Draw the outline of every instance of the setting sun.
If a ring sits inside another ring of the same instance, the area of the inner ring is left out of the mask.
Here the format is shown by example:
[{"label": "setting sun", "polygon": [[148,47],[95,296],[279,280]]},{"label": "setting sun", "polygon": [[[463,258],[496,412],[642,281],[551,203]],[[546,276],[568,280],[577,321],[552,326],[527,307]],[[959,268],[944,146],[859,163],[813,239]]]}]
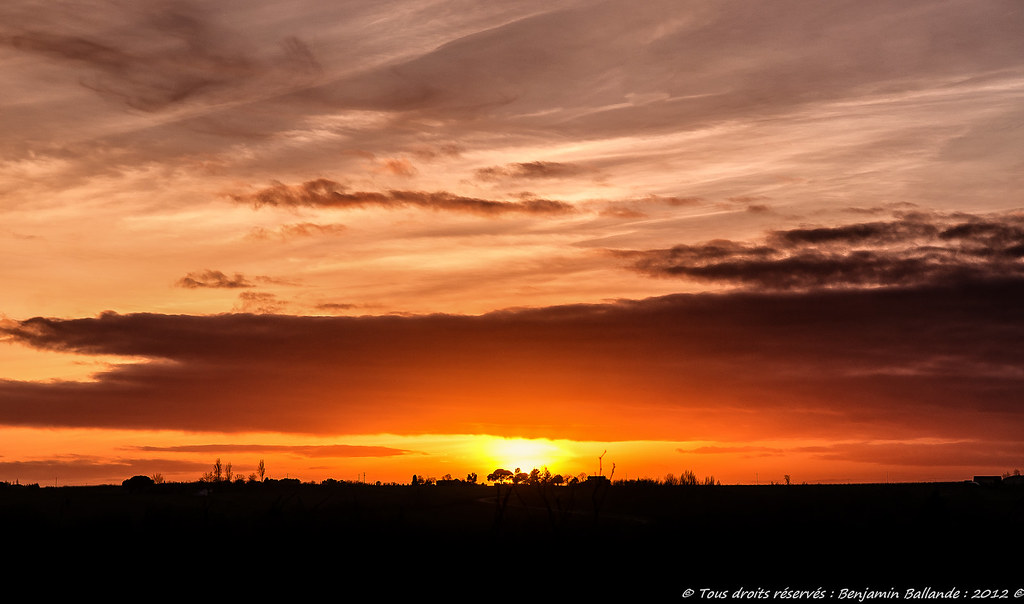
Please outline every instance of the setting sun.
[{"label": "setting sun", "polygon": [[553,472],[559,469],[559,462],[564,461],[566,454],[559,446],[546,439],[533,439],[490,437],[481,445],[481,455],[486,462],[489,471],[498,468],[513,470],[519,468],[525,473],[535,468],[540,469],[547,467]]}]

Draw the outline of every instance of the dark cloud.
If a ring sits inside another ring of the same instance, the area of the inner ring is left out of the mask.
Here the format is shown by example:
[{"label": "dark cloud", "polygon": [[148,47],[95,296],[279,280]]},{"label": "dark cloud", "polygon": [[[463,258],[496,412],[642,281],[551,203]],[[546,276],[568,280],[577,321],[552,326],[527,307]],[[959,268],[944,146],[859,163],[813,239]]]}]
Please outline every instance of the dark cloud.
[{"label": "dark cloud", "polygon": [[385,457],[409,454],[415,452],[409,450],[380,446],[342,445],[274,445],[252,444],[206,444],[204,445],[186,445],[162,447],[152,446],[139,446],[136,450],[151,452],[219,453],[236,453],[241,452],[250,453],[291,453],[299,456],[316,458],[325,457],[345,458],[350,457]]},{"label": "dark cloud", "polygon": [[355,208],[369,206],[392,208],[417,207],[433,210],[463,212],[488,216],[494,216],[509,213],[549,214],[565,214],[575,212],[574,206],[564,202],[542,199],[528,199],[520,201],[499,201],[464,197],[445,192],[432,192],[393,190],[383,192],[349,192],[344,185],[327,179],[315,179],[296,186],[289,186],[282,183],[276,183],[255,193],[229,196],[236,202],[252,204],[256,208],[264,206],[297,207]]},{"label": "dark cloud", "polygon": [[916,220],[900,220],[889,222],[862,223],[837,227],[799,228],[771,233],[770,239],[773,243],[787,247],[797,247],[803,245],[840,244],[855,245],[867,243],[876,244],[898,243],[933,238],[938,234],[939,229],[936,225]]},{"label": "dark cloud", "polygon": [[726,440],[788,438],[999,440],[1018,443],[1024,426],[1024,348],[1024,279],[991,279],[936,285],[803,292],[680,295],[636,301],[499,312],[481,316],[304,317],[272,315],[173,316],[142,314],[67,320],[37,318],[3,325],[8,340],[41,349],[150,358],[153,362],[119,366],[86,383],[0,381],[0,422],[10,425],[154,428],[240,432],[255,430],[310,433],[485,433],[592,439]]},{"label": "dark cloud", "polygon": [[631,260],[633,269],[652,276],[675,277],[740,284],[770,289],[912,285],[984,278],[1017,277],[1024,275],[1024,266],[1018,260],[1024,253],[1024,216],[1011,214],[982,218],[964,215],[928,215],[913,213],[893,221],[852,224],[836,227],[800,228],[769,233],[763,245],[721,240],[656,250],[612,252],[616,256]]},{"label": "dark cloud", "polygon": [[176,286],[190,289],[201,288],[245,288],[254,287],[254,284],[247,279],[243,274],[235,273],[232,277],[220,271],[207,269],[206,271],[189,273],[184,277],[180,279],[176,282]]}]

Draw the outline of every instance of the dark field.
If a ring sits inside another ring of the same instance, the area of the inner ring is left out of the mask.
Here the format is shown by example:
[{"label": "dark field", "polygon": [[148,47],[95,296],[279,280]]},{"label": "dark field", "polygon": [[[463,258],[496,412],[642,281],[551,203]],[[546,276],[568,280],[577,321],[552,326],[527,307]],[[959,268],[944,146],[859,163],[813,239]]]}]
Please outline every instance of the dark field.
[{"label": "dark field", "polygon": [[989,587],[1013,591],[1024,586],[1024,563],[1018,549],[1024,530],[1024,487],[990,487],[961,483],[865,485],[741,486],[581,485],[573,487],[381,486],[354,484],[313,485],[282,482],[227,485],[169,484],[133,489],[124,487],[0,488],[0,520],[7,552],[23,552],[14,568],[48,565],[55,574],[162,577],[171,584],[243,592],[260,586],[290,586],[301,591],[315,584],[364,589],[373,593],[448,594],[447,600],[513,593],[563,594],[591,602],[634,596],[644,600],[679,599],[685,588],[718,590],[764,587],[838,590],[931,587],[937,590]]}]

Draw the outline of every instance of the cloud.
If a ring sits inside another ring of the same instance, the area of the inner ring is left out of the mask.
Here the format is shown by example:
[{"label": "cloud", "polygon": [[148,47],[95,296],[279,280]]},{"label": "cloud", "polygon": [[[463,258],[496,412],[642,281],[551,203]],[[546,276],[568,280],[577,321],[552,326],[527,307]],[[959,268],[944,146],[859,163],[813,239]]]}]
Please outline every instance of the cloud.
[{"label": "cloud", "polygon": [[999,466],[1006,464],[1007,460],[1019,459],[1024,452],[1024,442],[1016,440],[994,441],[986,439],[951,442],[893,442],[869,441],[810,446],[774,447],[750,445],[742,446],[704,446],[691,449],[676,449],[678,453],[690,455],[740,455],[744,457],[781,457],[795,455],[808,455],[815,459],[837,462],[854,462],[887,465],[970,468]]},{"label": "cloud", "polygon": [[236,273],[231,277],[220,271],[207,269],[201,272],[195,272],[189,273],[176,282],[176,286],[190,289],[203,288],[245,288],[254,287],[254,284],[247,279],[243,274]]},{"label": "cloud", "polygon": [[408,159],[402,158],[391,158],[381,161],[379,170],[385,173],[408,178],[416,175],[418,171],[412,163]]},{"label": "cloud", "polygon": [[780,456],[790,452],[786,449],[777,447],[757,446],[703,446],[692,449],[677,448],[675,452],[685,454],[742,454],[753,457]]},{"label": "cloud", "polygon": [[600,216],[625,219],[638,219],[647,217],[647,214],[634,208],[619,204],[611,204],[599,212]]},{"label": "cloud", "polygon": [[278,314],[284,311],[289,302],[279,300],[275,294],[264,292],[243,292],[239,294],[238,301],[234,307],[232,312],[259,314]]},{"label": "cloud", "polygon": [[346,445],[275,445],[253,444],[206,444],[204,445],[187,445],[160,447],[154,446],[144,446],[136,447],[137,450],[151,452],[217,453],[221,452],[230,453],[242,452],[250,453],[290,453],[301,456],[314,458],[329,457],[345,458],[352,457],[386,457],[410,454],[415,452],[409,450],[380,446]]},{"label": "cloud", "polygon": [[831,461],[844,460],[883,465],[897,463],[901,465],[920,466],[928,467],[933,466],[958,466],[966,468],[990,467],[1003,465],[1009,470],[1008,460],[1020,459],[1024,452],[1024,443],[1017,441],[1004,441],[980,440],[948,443],[917,443],[913,442],[879,443],[870,442],[835,445],[817,454],[818,458]]},{"label": "cloud", "polygon": [[477,169],[475,173],[478,179],[488,181],[502,179],[547,179],[571,177],[588,170],[579,164],[556,162],[535,161],[524,163],[513,163],[502,166],[495,166]]},{"label": "cloud", "polygon": [[[404,61],[362,72],[324,86],[319,92],[342,106],[383,108],[419,116],[466,118],[467,126],[493,126],[499,119],[506,128],[598,137],[646,132],[720,122],[738,116],[773,116],[802,106],[883,91],[891,94],[918,89],[938,81],[951,81],[1018,67],[1024,44],[1017,38],[1021,17],[1004,4],[906,2],[896,10],[879,10],[883,5],[872,2],[826,7],[798,1],[754,10],[745,3],[732,1],[696,6],[668,1],[648,2],[639,10],[634,3],[612,2],[561,7],[466,35]],[[752,50],[771,47],[770,54]]]},{"label": "cloud", "polygon": [[692,206],[699,205],[705,202],[705,200],[699,197],[689,197],[667,196],[651,195],[646,198],[648,201],[662,203],[672,206]]},{"label": "cloud", "polygon": [[276,182],[272,186],[250,194],[234,194],[229,196],[236,202],[252,204],[256,209],[264,206],[287,207],[315,207],[345,209],[372,206],[391,208],[417,207],[432,210],[462,212],[488,216],[493,216],[510,213],[547,214],[557,215],[576,212],[574,206],[564,202],[542,199],[531,199],[519,201],[499,201],[464,197],[445,192],[432,192],[393,190],[382,192],[348,192],[346,186],[331,180],[322,178],[309,181],[295,187]]},{"label": "cloud", "polygon": [[938,233],[938,227],[930,223],[914,219],[904,219],[899,221],[862,223],[837,227],[799,228],[774,232],[770,237],[774,243],[788,247],[797,247],[801,245],[842,244],[854,245],[867,243],[878,244],[898,243],[920,239],[934,238]]},{"label": "cloud", "polygon": [[607,203],[604,208],[599,211],[599,215],[610,217],[628,219],[649,217],[646,211],[650,205],[663,205],[671,207],[684,207],[704,205],[707,201],[702,198],[696,197],[662,196],[653,194],[643,197]]},{"label": "cloud", "polygon": [[52,485],[55,480],[62,486],[69,484],[95,484],[100,483],[117,484],[133,475],[151,475],[157,472],[175,473],[188,472],[197,472],[206,468],[208,464],[172,459],[139,459],[125,458],[105,459],[70,455],[51,459],[11,461],[0,461],[0,477],[11,482],[17,479],[20,483],[25,484],[34,481]]},{"label": "cloud", "polygon": [[360,307],[360,305],[349,303],[320,303],[315,306],[316,310],[328,311],[340,311],[351,310]]},{"label": "cloud", "polygon": [[[322,69],[308,47],[295,36],[287,36],[267,44],[263,53],[242,41],[227,24],[219,23],[215,15],[190,2],[165,1],[141,6],[126,7],[114,2],[89,3],[88,7],[58,7],[40,19],[16,14],[0,32],[0,45],[75,66],[82,85],[108,98],[117,100],[135,109],[152,112],[201,98],[210,99],[237,98],[255,86],[268,87],[299,81],[312,82]],[[90,32],[74,25],[90,22],[102,15],[109,17],[101,30]]]},{"label": "cloud", "polygon": [[322,224],[307,222],[281,225],[275,231],[262,227],[253,227],[247,235],[247,239],[264,240],[274,238],[284,241],[295,239],[322,236],[337,236],[348,230],[344,224]]},{"label": "cloud", "polygon": [[632,269],[651,276],[684,278],[746,285],[767,289],[791,289],[909,285],[991,278],[1015,278],[1024,275],[1024,267],[1019,260],[1024,254],[1024,216],[1015,213],[980,217],[960,214],[952,215],[910,213],[898,219],[833,227],[799,228],[769,233],[763,244],[718,240],[693,245],[685,244],[666,249],[612,252],[615,256],[630,260]]},{"label": "cloud", "polygon": [[117,366],[86,383],[0,381],[0,424],[34,426],[90,426],[243,432],[268,431],[327,434],[374,434],[483,433],[591,440],[641,439],[738,441],[783,438],[998,440],[1017,443],[1024,428],[1024,411],[1019,404],[1024,390],[1024,279],[986,279],[953,283],[856,290],[678,295],[645,300],[497,312],[480,316],[421,316],[305,317],[278,315],[178,316],[110,313],[88,319],[31,319],[2,326],[11,343],[86,355],[110,354],[151,359],[148,363]]}]

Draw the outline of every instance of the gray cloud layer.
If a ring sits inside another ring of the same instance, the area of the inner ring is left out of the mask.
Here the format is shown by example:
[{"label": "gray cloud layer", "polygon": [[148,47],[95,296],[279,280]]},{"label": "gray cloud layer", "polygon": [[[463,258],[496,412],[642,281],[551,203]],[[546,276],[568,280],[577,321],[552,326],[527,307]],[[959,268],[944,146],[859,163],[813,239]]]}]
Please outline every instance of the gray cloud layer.
[{"label": "gray cloud layer", "polygon": [[96,383],[0,383],[0,422],[13,425],[138,427],[228,431],[267,430],[318,433],[496,433],[592,439],[730,439],[813,436],[852,439],[919,438],[1017,442],[1022,429],[1024,280],[988,279],[949,285],[802,293],[673,296],[642,301],[494,313],[482,316],[363,317],[359,318],[228,315],[204,317],[108,314],[94,319],[33,319],[4,327],[6,336],[40,349],[150,357],[156,362],[122,367],[100,375]]}]

